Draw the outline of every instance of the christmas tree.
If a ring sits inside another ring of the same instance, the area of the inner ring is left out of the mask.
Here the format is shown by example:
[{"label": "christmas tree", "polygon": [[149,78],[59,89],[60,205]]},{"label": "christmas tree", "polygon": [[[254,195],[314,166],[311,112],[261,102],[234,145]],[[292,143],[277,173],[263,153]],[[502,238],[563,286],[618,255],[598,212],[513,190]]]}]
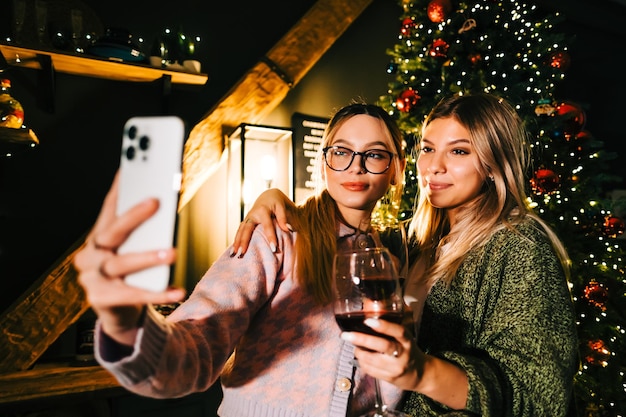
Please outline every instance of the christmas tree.
[{"label": "christmas tree", "polygon": [[[555,230],[567,247],[572,263],[571,290],[575,304],[579,334],[581,366],[575,380],[575,394],[577,413],[582,416],[617,416],[626,414],[625,371],[626,341],[624,323],[626,300],[624,240],[617,239],[624,231],[624,220],[614,215],[615,208],[605,194],[618,179],[606,173],[607,161],[615,156],[603,150],[603,143],[585,129],[586,112],[579,104],[556,96],[556,88],[572,65],[567,42],[571,40],[558,30],[563,20],[559,13],[545,11],[535,4],[514,0],[400,0],[399,41],[388,52],[390,62],[387,71],[392,77],[387,95],[380,98],[379,103],[395,116],[406,137],[408,151],[413,149],[424,118],[442,97],[459,92],[490,92],[506,98],[515,105],[531,134],[534,156],[528,184],[529,203]],[[399,218],[410,216],[417,187],[414,152],[408,160],[405,191]]]}]

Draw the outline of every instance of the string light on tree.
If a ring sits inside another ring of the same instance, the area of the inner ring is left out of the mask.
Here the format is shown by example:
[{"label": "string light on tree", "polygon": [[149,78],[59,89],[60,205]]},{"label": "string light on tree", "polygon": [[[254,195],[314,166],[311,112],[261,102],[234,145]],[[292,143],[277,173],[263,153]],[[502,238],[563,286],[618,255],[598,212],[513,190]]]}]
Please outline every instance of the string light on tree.
[{"label": "string light on tree", "polygon": [[569,54],[565,51],[558,51],[551,54],[549,64],[553,67],[565,71],[569,69],[571,62],[571,58]]}]

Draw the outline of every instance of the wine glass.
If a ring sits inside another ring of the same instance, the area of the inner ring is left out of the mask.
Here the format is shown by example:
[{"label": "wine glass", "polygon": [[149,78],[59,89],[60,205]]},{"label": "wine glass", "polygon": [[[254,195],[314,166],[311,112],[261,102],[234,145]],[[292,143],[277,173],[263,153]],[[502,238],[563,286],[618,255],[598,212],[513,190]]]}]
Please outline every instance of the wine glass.
[{"label": "wine glass", "polygon": [[[388,336],[377,333],[363,322],[368,318],[375,318],[397,323],[401,323],[403,319],[403,301],[397,272],[390,252],[385,248],[365,248],[367,249],[339,253],[335,256],[333,270],[335,281],[335,293],[334,312],[337,323],[343,331],[358,332],[384,337]],[[383,401],[378,379],[374,379],[375,383],[376,397],[375,409],[361,417],[410,417],[404,413],[387,408]]]}]

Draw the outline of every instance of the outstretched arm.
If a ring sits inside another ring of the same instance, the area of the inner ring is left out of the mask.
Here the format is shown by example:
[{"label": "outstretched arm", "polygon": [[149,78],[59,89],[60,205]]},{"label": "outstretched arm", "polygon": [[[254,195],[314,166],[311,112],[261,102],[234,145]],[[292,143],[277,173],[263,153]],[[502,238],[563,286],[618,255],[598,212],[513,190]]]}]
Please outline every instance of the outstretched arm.
[{"label": "outstretched arm", "polygon": [[78,279],[85,291],[88,300],[102,325],[103,331],[119,343],[133,345],[143,309],[147,304],[166,304],[179,301],[185,297],[184,290],[171,288],[163,292],[152,292],[127,285],[123,278],[128,274],[157,265],[173,263],[176,255],[174,248],[164,248],[160,250],[119,255],[117,249],[137,227],[153,215],[158,209],[158,200],[148,199],[119,216],[115,213],[118,193],[118,175],[112,186],[104,201],[101,211],[92,231],[87,238],[85,246],[75,255],[74,265],[79,273]]},{"label": "outstretched arm", "polygon": [[265,234],[273,250],[277,251],[277,239],[273,222],[275,219],[279,227],[286,232],[294,231],[289,223],[291,216],[291,210],[295,209],[295,205],[280,189],[270,189],[263,192],[256,200],[238,229],[233,244],[231,256],[235,256],[242,257],[247,250],[254,229],[258,224],[262,225]]}]

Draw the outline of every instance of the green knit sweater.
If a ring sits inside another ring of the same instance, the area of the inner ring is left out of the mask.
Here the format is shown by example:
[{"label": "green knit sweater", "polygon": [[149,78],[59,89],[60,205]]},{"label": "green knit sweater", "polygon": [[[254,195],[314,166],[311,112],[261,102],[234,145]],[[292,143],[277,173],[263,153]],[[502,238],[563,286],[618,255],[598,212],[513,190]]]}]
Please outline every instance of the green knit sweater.
[{"label": "green knit sweater", "polygon": [[519,234],[506,229],[498,232],[483,246],[470,251],[449,288],[443,283],[436,284],[426,299],[418,342],[421,348],[429,354],[451,361],[464,369],[468,376],[469,390],[466,410],[454,411],[418,393],[410,393],[403,409],[413,416],[503,416],[530,417],[545,416],[556,417],[566,415],[571,398],[573,381],[578,365],[577,337],[572,299],[559,261],[548,239],[534,220],[529,219],[518,226]]}]

